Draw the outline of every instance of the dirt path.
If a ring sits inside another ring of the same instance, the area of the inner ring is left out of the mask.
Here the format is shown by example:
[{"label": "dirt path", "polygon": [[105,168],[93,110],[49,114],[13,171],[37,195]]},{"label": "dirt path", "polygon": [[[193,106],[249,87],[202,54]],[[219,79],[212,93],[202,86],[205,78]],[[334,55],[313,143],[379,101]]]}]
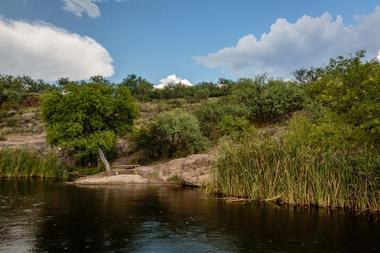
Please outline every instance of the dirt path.
[{"label": "dirt path", "polygon": [[4,141],[0,141],[0,148],[3,147],[29,147],[38,149],[45,148],[47,147],[46,140],[46,135],[47,134],[44,133],[40,134],[11,134],[6,136],[6,140]]}]

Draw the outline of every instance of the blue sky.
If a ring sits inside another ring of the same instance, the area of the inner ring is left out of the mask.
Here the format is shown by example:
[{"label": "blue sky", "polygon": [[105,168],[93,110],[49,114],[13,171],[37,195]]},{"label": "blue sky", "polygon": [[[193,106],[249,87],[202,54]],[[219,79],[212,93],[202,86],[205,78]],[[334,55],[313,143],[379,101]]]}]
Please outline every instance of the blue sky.
[{"label": "blue sky", "polygon": [[[275,76],[288,76],[292,69],[302,66],[319,65],[331,56],[349,53],[362,48],[368,50],[370,57],[376,57],[380,47],[380,9],[376,9],[380,1],[346,1],[305,1],[295,0],[290,1],[206,0],[50,0],[1,0],[0,5],[1,25],[6,27],[0,32],[0,72],[7,74],[32,74],[35,78],[53,79],[62,75],[77,79],[83,79],[88,75],[104,71],[103,75],[109,76],[112,81],[119,81],[128,74],[134,73],[156,83],[170,74],[175,74],[194,83],[201,81],[216,81],[219,77],[234,78],[249,76],[265,72]],[[266,39],[261,38],[262,33],[269,35]],[[72,43],[63,43],[67,40],[74,39]],[[45,64],[40,63],[47,55]],[[35,32],[34,27],[38,27],[40,32]],[[68,56],[62,60],[62,55]]]}]

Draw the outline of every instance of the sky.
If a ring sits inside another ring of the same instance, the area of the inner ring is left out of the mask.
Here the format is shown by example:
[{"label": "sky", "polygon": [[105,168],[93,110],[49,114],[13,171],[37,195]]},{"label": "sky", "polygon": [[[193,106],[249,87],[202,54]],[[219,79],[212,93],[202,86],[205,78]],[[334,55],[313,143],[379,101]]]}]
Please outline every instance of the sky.
[{"label": "sky", "polygon": [[189,85],[203,81],[216,81],[220,78],[236,79],[242,77],[251,77],[264,73],[274,77],[289,78],[294,70],[303,67],[320,66],[331,57],[353,53],[361,49],[367,50],[367,58],[379,58],[380,42],[380,1],[346,0],[320,0],[316,1],[300,0],[268,0],[264,1],[246,0],[0,0],[0,74],[25,75],[50,81],[54,81],[61,77],[67,77],[73,80],[83,80],[95,75],[102,75],[115,82],[119,82],[129,74],[135,74],[143,77],[155,84],[162,86],[170,82],[182,82]]}]

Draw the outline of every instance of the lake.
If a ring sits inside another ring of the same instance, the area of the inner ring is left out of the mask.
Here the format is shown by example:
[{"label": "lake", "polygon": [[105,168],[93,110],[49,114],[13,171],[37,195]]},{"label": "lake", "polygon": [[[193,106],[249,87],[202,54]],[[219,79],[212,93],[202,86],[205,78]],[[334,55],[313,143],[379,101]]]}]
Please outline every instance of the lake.
[{"label": "lake", "polygon": [[281,207],[274,204],[230,203],[205,195],[197,189],[172,186],[134,185],[119,187],[79,187],[63,183],[19,180],[0,180],[0,252],[159,252],[199,253],[204,252],[380,252],[380,222],[378,217],[364,214],[356,215],[346,211],[296,207]]}]

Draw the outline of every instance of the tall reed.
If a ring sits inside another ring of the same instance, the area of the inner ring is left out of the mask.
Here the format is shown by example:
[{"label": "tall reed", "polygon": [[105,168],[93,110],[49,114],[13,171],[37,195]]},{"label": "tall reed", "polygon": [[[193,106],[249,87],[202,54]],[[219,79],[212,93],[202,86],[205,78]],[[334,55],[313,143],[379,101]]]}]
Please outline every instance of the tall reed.
[{"label": "tall reed", "polygon": [[49,152],[46,154],[42,154],[37,151],[33,150],[25,149],[15,149],[7,148],[5,149],[0,149],[0,177],[16,178],[17,177],[29,177],[52,178],[63,177],[64,173],[60,166],[57,156],[54,152]]},{"label": "tall reed", "polygon": [[227,141],[221,144],[214,166],[215,170],[215,179],[212,185],[213,189],[227,196],[244,197],[256,200],[273,201],[299,205],[313,205],[325,207],[338,207],[351,208],[359,211],[363,210],[380,211],[380,154],[367,150],[358,151],[325,149],[308,146],[292,146],[280,140],[254,138],[242,141],[238,143]]}]

